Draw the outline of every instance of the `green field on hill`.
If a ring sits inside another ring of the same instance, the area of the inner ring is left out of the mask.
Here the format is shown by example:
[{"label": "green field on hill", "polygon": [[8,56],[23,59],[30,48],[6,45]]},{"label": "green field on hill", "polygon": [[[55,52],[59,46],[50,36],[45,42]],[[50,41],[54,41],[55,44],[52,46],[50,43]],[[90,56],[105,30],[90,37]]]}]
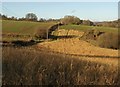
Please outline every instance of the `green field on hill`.
[{"label": "green field on hill", "polygon": [[47,29],[54,25],[56,23],[50,22],[37,22],[23,21],[17,21],[7,20],[3,20],[2,23],[2,29],[3,33],[10,33],[25,34],[33,34],[36,28],[37,29]]},{"label": "green field on hill", "polygon": [[72,29],[76,30],[85,31],[91,29],[96,29],[100,31],[107,32],[118,32],[118,29],[116,28],[108,27],[94,26],[80,25],[63,25],[65,26],[60,26],[60,29]]},{"label": "green field on hill", "polygon": [[[3,20],[2,23],[2,29],[3,33],[10,33],[25,34],[33,34],[35,29],[47,29],[54,25],[55,24],[57,23],[53,22],[37,22],[23,21],[17,21],[7,20]],[[92,26],[82,25],[65,25],[58,27],[61,29],[73,29],[77,30],[84,31],[91,29],[95,29],[106,32],[118,32],[118,29],[117,28],[107,27]]]},{"label": "green field on hill", "polygon": [[[6,41],[17,40],[24,40],[32,38],[32,37],[34,34],[37,28],[38,29],[48,29],[52,26],[56,24],[55,22],[38,22],[24,21],[20,21],[6,20],[2,20],[2,33],[6,35],[5,37],[4,35],[2,39]],[[118,31],[118,29],[117,28],[105,27],[92,26],[82,25],[63,25],[58,27],[60,28],[58,29],[72,29],[81,31],[85,31],[91,29],[95,29],[106,32],[113,32],[117,33]],[[17,37],[13,35],[18,35],[16,34],[21,35],[23,36],[21,37]],[[8,34],[10,35],[7,35]],[[10,36],[11,35],[13,36]],[[29,36],[26,36],[27,35]]]}]

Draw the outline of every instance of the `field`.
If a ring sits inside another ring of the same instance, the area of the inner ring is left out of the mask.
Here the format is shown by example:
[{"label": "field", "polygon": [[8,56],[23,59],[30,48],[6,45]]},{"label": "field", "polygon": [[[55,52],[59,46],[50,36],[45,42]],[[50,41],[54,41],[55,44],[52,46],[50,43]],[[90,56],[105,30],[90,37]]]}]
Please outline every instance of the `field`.
[{"label": "field", "polygon": [[27,34],[29,35],[34,34],[32,33],[36,30],[34,29],[47,29],[54,25],[56,23],[52,22],[48,22],[50,23],[45,22],[47,23],[40,22],[36,22],[24,21],[16,21],[2,20],[2,24],[3,28],[2,26],[3,29],[3,33],[12,33],[23,34]]},{"label": "field", "polygon": [[92,29],[96,29],[100,31],[107,32],[113,32],[117,33],[118,31],[118,29],[117,28],[105,27],[99,26],[101,27],[97,26],[93,26],[81,25],[63,25],[65,26],[61,26],[60,29],[72,29],[82,31],[84,31]]},{"label": "field", "polygon": [[57,23],[51,22],[45,22],[47,23],[40,22],[36,22],[22,21],[16,21],[2,20],[2,27],[3,39],[2,37],[3,41],[21,40],[28,40],[32,39],[32,38],[34,34],[37,29],[47,30],[48,29],[52,26],[56,24]]},{"label": "field", "polygon": [[[103,48],[96,46],[81,39],[81,38],[85,32],[86,31],[90,29],[95,29],[106,32],[112,32],[117,33],[117,29],[115,28],[103,27],[90,26],[80,25],[69,25],[59,26],[59,29],[56,30],[52,32],[51,37],[47,40],[44,39],[39,42],[33,44],[29,44],[31,39],[27,39],[32,37],[28,35],[32,35],[34,30],[35,29],[39,28],[43,29],[47,29],[56,24],[57,23],[46,23],[19,21],[10,21],[4,20],[3,23],[3,34],[5,34],[5,38],[3,35],[3,41],[16,41],[21,40],[21,41],[25,40],[29,42],[21,42],[26,44],[27,45],[22,45],[16,46],[18,43],[13,46],[3,46],[2,53],[3,56],[2,61],[3,65],[2,66],[3,68],[2,73],[3,71],[2,84],[5,85],[60,85],[71,85],[69,86],[78,85],[119,85],[120,83],[119,77],[118,60],[119,62],[118,55],[119,57],[118,52],[119,50]],[[17,37],[16,38],[17,35],[21,35]]]},{"label": "field", "polygon": [[[85,32],[80,32],[75,30],[71,30],[70,29],[69,34],[67,30],[61,29],[62,30],[58,30],[53,33],[59,37],[67,35],[65,34],[68,33],[68,36],[73,36],[75,37],[59,38],[57,40],[46,42],[38,43],[37,46],[40,47],[44,47],[49,49],[54,52],[65,54],[76,56],[80,57],[81,59],[81,55],[83,57],[88,57],[87,59],[90,60],[100,62],[107,64],[107,63],[109,64],[118,65],[118,58],[117,60],[118,54],[118,50],[117,50],[102,48],[92,45],[92,44],[78,38],[81,37],[84,33]],[[102,58],[105,58],[104,61],[99,61],[104,59]],[[85,58],[84,59],[86,60]],[[110,58],[112,59],[109,59]]]},{"label": "field", "polygon": [[[2,26],[3,30],[2,28],[3,38],[2,37],[3,41],[7,41],[18,40],[25,40],[29,39],[28,40],[32,39],[33,36],[36,30],[39,29],[45,30],[50,28],[52,26],[56,24],[55,22],[45,22],[47,23],[43,22],[36,22],[20,21],[16,21],[2,20]],[[117,33],[118,31],[116,28],[104,27],[91,26],[81,25],[63,25],[65,26],[60,26],[59,29],[65,29],[69,30],[69,29],[81,31],[85,31],[89,30],[94,29],[106,32],[112,32]]]}]

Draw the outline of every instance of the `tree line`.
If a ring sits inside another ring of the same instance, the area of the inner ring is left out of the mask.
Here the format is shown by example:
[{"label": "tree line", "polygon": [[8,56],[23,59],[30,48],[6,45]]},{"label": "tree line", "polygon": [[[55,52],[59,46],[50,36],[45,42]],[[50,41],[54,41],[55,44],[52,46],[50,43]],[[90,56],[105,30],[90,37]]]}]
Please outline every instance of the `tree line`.
[{"label": "tree line", "polygon": [[50,21],[59,22],[61,24],[65,25],[72,24],[77,25],[81,25],[96,26],[100,26],[109,27],[113,27],[117,28],[118,26],[118,20],[113,21],[99,22],[93,22],[89,20],[82,20],[79,18],[75,16],[67,15],[62,18],[58,19],[51,19],[53,18],[47,19],[43,18],[37,19],[39,18],[35,15],[37,14],[32,13],[28,13],[24,16],[26,17],[19,18],[12,16],[13,17],[8,17],[5,15],[0,14],[0,19],[7,20],[23,21],[28,21],[43,22],[52,22]]},{"label": "tree line", "polygon": [[118,28],[119,27],[118,23],[119,24],[120,19],[114,21],[110,21],[98,22],[97,21],[96,26],[100,26],[109,27],[113,27]]},{"label": "tree line", "polygon": [[22,21],[30,21],[39,22],[43,22],[56,21],[60,21],[60,19],[51,19],[53,18],[47,19],[43,18],[37,19],[39,18],[35,15],[37,14],[31,13],[29,13],[24,16],[26,17],[18,18],[13,16],[11,17],[6,16],[8,15],[4,15],[0,14],[0,19],[5,20],[9,20]]}]

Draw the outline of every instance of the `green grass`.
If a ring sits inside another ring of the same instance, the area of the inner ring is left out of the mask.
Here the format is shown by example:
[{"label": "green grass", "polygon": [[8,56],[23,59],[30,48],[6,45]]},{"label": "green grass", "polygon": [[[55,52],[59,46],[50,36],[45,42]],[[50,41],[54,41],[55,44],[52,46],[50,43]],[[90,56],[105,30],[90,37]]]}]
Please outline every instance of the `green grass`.
[{"label": "green grass", "polygon": [[[3,40],[11,41],[14,40],[19,40],[23,39],[21,40],[31,39],[31,36],[32,38],[36,30],[37,29],[47,29],[56,24],[55,22],[38,22],[24,21],[20,21],[6,20],[2,20],[2,30],[4,34],[8,33],[12,35],[17,34],[24,36],[22,37],[17,37],[3,36]],[[104,27],[91,26],[81,25],[64,25],[59,27],[61,28],[59,29],[73,29],[81,31],[85,31],[91,29],[95,29],[106,32],[118,32],[117,29],[118,28]],[[26,35],[30,35],[30,37],[26,38],[23,37]]]},{"label": "green grass", "polygon": [[25,34],[33,34],[36,28],[37,30],[38,28],[41,29],[47,29],[56,23],[50,22],[37,22],[23,21],[17,21],[7,20],[3,20],[2,23],[2,29],[3,33],[12,33]]},{"label": "green grass", "polygon": [[118,32],[118,29],[117,28],[105,27],[93,26],[79,25],[63,25],[65,26],[60,26],[60,29],[73,29],[81,31],[85,31],[91,29],[95,29],[105,32]]},{"label": "green grass", "polygon": [[[2,29],[3,33],[12,33],[27,34],[33,34],[34,31],[39,28],[40,29],[47,29],[51,27],[51,26],[55,24],[54,22],[37,22],[23,21],[17,21],[7,20],[3,20],[2,23]],[[60,26],[60,29],[74,29],[82,31],[85,31],[89,29],[96,29],[101,31],[110,32],[118,32],[117,29],[118,28],[104,27],[93,26],[79,25],[63,25],[65,26]]]}]

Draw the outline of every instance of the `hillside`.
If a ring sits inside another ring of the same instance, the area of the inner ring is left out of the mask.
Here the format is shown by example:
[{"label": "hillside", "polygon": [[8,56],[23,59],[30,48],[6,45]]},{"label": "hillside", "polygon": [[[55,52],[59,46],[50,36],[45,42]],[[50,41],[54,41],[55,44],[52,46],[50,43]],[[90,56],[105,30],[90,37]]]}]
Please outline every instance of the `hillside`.
[{"label": "hillside", "polygon": [[[68,32],[67,30],[63,29],[59,30],[58,30],[54,32],[54,35],[57,35],[59,37],[65,36],[67,32],[69,36],[76,36],[74,37],[58,38],[58,39],[53,41],[40,43],[39,42],[38,47],[44,47],[51,50],[51,51],[55,52],[69,55],[74,56],[83,57],[87,57],[87,60],[91,60],[93,61],[97,60],[97,62],[107,63],[110,64],[108,63],[115,65],[119,64],[117,63],[118,61],[117,56],[118,58],[118,50],[114,50],[110,49],[102,48],[95,46],[87,42],[80,39],[78,38],[81,37],[84,33],[85,32],[80,32],[75,30],[71,30]],[[104,61],[103,59],[104,57]]]},{"label": "hillside", "polygon": [[[12,46],[6,45],[8,46],[3,46],[2,51],[3,58],[2,59],[3,66],[2,74],[3,72],[2,79],[2,84],[5,85],[58,85],[114,85],[119,84],[118,75],[119,75],[118,70],[118,50],[114,50],[110,49],[102,48],[95,46],[87,42],[80,39],[80,37],[84,34],[84,30],[91,28],[91,26],[84,26],[76,25],[73,30],[72,28],[74,27],[70,27],[65,29],[65,26],[74,26],[72,25],[59,26],[60,29],[53,31],[51,36],[54,37],[47,40],[45,40],[45,39],[37,43],[33,44],[31,44],[31,40],[33,40],[30,35],[34,34],[34,30],[38,28],[43,29],[47,29],[55,24],[53,23],[44,23],[21,21],[3,21],[3,34],[5,35],[2,39],[8,42],[12,42],[16,43]],[[111,29],[111,31],[114,30],[115,29]],[[24,40],[29,40],[27,41],[22,41]],[[27,35],[28,33],[28,36],[24,36]],[[86,27],[84,28],[81,27]]]},{"label": "hillside", "polygon": [[38,22],[24,21],[20,21],[6,20],[2,20],[2,36],[3,34],[2,39],[3,41],[7,41],[20,40],[30,40],[32,38],[36,31],[37,30],[39,29],[47,31],[46,30],[48,29],[52,26],[56,24],[55,22]]},{"label": "hillside", "polygon": [[[34,30],[39,28],[42,29],[47,29],[56,24],[55,22],[36,22],[24,21],[20,21],[6,20],[2,20],[2,29],[3,33],[13,33],[28,34],[33,34]],[[117,28],[105,27],[92,26],[82,25],[62,25],[64,26],[60,26],[59,29],[73,29],[81,31],[85,31],[91,29],[96,29],[102,31],[103,31],[107,32],[105,31],[110,32],[117,32]]]},{"label": "hillside", "polygon": [[2,27],[3,33],[10,33],[25,34],[33,34],[36,28],[37,29],[47,29],[54,25],[55,24],[57,23],[51,22],[37,22],[23,21],[17,21],[7,20],[3,20],[2,23]]},{"label": "hillside", "polygon": [[118,29],[116,28],[108,27],[98,26],[94,26],[80,25],[63,25],[65,26],[60,26],[60,29],[68,29],[66,30],[72,29],[81,31],[85,31],[91,29],[96,29],[103,32],[118,32]]}]

